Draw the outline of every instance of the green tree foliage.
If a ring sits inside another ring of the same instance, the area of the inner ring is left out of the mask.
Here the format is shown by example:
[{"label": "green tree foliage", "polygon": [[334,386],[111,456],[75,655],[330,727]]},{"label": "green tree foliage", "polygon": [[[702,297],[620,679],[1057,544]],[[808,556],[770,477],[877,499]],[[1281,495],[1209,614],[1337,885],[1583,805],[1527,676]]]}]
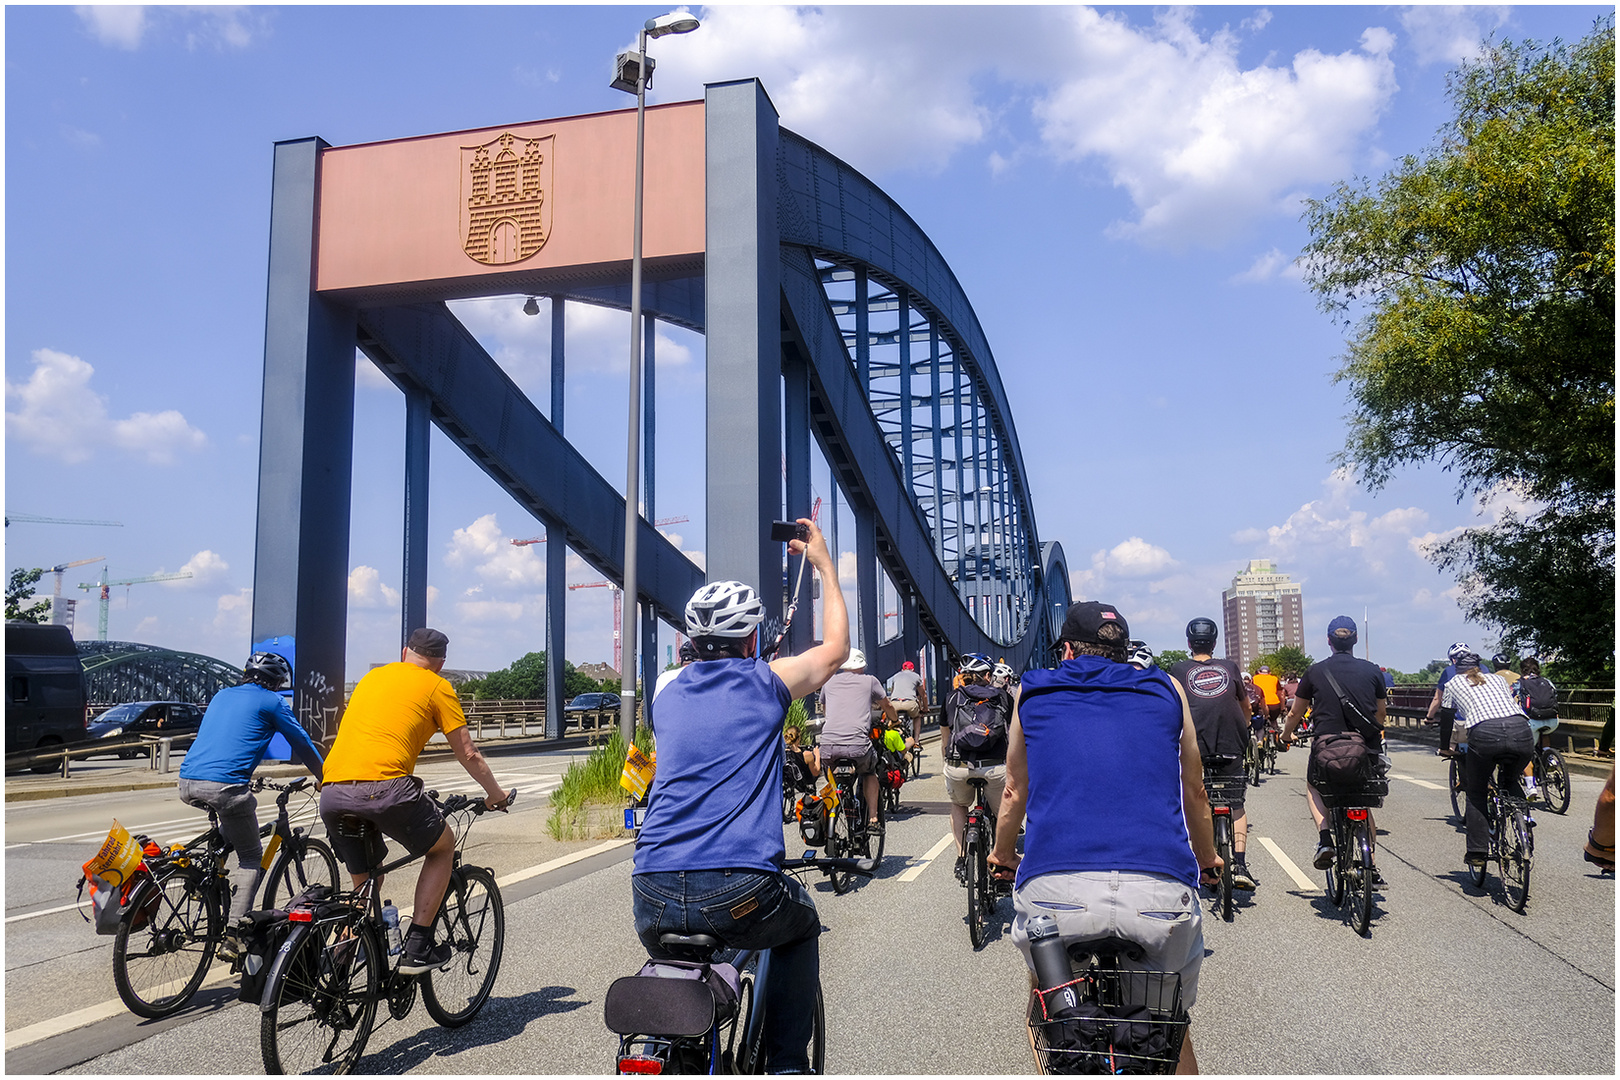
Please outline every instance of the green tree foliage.
[{"label": "green tree foliage", "polygon": [[1450,75],[1449,94],[1457,112],[1427,154],[1407,157],[1379,181],[1340,184],[1327,199],[1308,202],[1305,217],[1313,236],[1303,255],[1307,274],[1325,309],[1354,327],[1337,381],[1348,383],[1353,404],[1345,449],[1336,457],[1376,490],[1402,466],[1435,460],[1457,477],[1459,501],[1505,485],[1527,503],[1494,526],[1472,529],[1431,552],[1431,559],[1459,575],[1465,615],[1498,628],[1509,648],[1535,648],[1612,682],[1614,642],[1614,28],[1611,16],[1577,44],[1493,43]]},{"label": "green tree foliage", "polygon": [[5,598],[5,614],[7,620],[15,620],[39,624],[47,621],[49,617],[49,604],[41,600],[34,600],[35,586],[46,571],[40,568],[27,569],[17,568],[10,572]]},{"label": "green tree foliage", "polygon": [[1191,654],[1187,651],[1182,649],[1167,649],[1156,653],[1155,660],[1160,669],[1168,672],[1176,664],[1191,658]]},{"label": "green tree foliage", "polygon": [[1258,672],[1261,666],[1269,667],[1272,673],[1283,679],[1302,677],[1307,669],[1316,661],[1302,650],[1292,646],[1284,646],[1274,652],[1257,657],[1250,662],[1248,669],[1251,674]]},{"label": "green tree foliage", "polygon": [[[544,698],[547,669],[547,654],[542,651],[528,653],[506,668],[480,679],[470,680],[461,686],[461,693],[477,700],[536,700]],[[565,661],[564,678],[566,696],[570,699],[580,694],[600,690],[599,684],[588,676],[576,670],[572,663]]]},{"label": "green tree foliage", "polygon": [[1396,685],[1436,685],[1445,665],[1444,660],[1435,660],[1420,671],[1408,673],[1391,668],[1389,670]]}]

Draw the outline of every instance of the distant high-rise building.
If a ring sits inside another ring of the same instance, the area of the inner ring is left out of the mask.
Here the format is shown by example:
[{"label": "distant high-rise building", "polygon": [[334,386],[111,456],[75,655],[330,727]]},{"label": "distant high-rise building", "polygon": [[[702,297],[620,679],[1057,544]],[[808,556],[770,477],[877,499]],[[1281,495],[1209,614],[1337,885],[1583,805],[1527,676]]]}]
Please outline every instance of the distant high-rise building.
[{"label": "distant high-rise building", "polygon": [[1235,662],[1246,672],[1253,658],[1274,652],[1286,645],[1304,649],[1301,587],[1286,574],[1278,572],[1271,560],[1250,560],[1247,569],[1235,575],[1231,588],[1223,593],[1223,602],[1225,657]]}]

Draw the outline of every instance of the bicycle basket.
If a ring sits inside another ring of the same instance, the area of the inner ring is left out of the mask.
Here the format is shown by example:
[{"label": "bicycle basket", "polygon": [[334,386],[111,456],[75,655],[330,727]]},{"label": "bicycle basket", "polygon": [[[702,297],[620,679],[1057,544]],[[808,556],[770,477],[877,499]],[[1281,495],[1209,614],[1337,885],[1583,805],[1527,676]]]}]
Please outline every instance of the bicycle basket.
[{"label": "bicycle basket", "polygon": [[1243,776],[1215,775],[1205,774],[1204,785],[1211,805],[1220,806],[1228,806],[1243,800],[1247,782]]},{"label": "bicycle basket", "polygon": [[1045,1073],[1066,1075],[1171,1073],[1176,1067],[1188,1021],[1180,1003],[1180,975],[1172,972],[1095,970],[1079,977],[1072,985],[1081,998],[1081,1006],[1068,1017],[1056,1018],[1048,1015],[1048,1003],[1055,990],[1031,992],[1029,1019],[1036,1054]]}]

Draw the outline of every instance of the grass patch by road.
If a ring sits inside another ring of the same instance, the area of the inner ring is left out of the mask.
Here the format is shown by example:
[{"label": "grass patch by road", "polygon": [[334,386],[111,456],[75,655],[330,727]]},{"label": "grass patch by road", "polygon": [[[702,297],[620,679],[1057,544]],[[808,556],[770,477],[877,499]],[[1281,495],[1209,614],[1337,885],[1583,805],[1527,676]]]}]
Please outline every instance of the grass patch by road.
[{"label": "grass patch by road", "polygon": [[[615,730],[606,743],[596,748],[584,761],[571,763],[558,788],[551,795],[551,812],[545,824],[552,839],[569,840],[616,837],[626,835],[623,825],[623,808],[627,805],[626,794],[619,783],[627,751],[622,735]],[[652,754],[653,742],[650,730],[644,726],[637,726],[634,743],[647,754]]]}]

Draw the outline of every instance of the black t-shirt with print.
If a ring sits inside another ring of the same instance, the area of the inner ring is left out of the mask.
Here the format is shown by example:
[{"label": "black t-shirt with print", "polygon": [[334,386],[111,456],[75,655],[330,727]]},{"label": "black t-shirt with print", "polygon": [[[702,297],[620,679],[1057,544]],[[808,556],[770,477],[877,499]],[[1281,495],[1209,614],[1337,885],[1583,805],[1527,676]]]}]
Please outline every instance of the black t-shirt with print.
[{"label": "black t-shirt with print", "polygon": [[1201,661],[1189,659],[1175,664],[1170,672],[1186,691],[1202,757],[1207,761],[1213,757],[1242,758],[1248,740],[1249,724],[1248,696],[1238,666],[1230,660],[1212,659]]}]

